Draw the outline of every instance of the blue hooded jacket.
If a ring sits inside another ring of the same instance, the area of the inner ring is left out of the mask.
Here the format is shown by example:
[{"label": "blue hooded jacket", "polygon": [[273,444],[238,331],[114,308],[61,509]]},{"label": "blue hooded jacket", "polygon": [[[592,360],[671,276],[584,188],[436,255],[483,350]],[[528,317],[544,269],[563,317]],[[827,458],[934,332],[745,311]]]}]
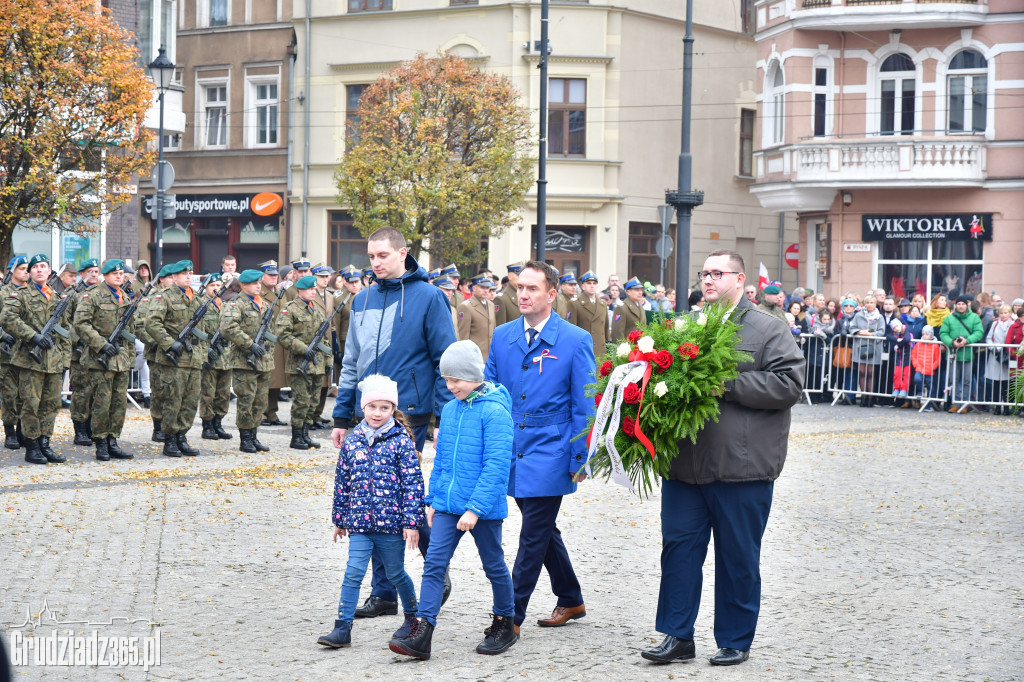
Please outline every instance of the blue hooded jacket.
[{"label": "blue hooded jacket", "polygon": [[428,281],[425,269],[411,255],[406,257],[406,271],[400,278],[386,279],[358,293],[351,302],[349,331],[346,341],[336,404],[332,413],[336,428],[349,428],[360,419],[358,382],[368,374],[382,373],[397,382],[399,395],[398,409],[406,415],[411,426],[419,426],[428,422],[431,414],[440,415],[442,407],[453,398],[438,370],[441,355],[456,339],[450,305],[444,293]]}]

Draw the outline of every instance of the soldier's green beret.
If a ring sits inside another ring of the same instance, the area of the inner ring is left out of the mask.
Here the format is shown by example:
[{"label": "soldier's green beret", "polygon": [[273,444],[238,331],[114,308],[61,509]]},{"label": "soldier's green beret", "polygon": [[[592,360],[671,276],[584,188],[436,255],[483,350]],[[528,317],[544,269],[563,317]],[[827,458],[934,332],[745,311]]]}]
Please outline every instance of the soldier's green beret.
[{"label": "soldier's green beret", "polygon": [[242,270],[238,278],[238,279],[241,284],[247,284],[259,281],[262,277],[263,273],[259,270],[252,269]]},{"label": "soldier's green beret", "polygon": [[159,271],[157,277],[160,278],[164,278],[169,276],[172,274],[170,271],[172,264],[165,264]]},{"label": "soldier's green beret", "polygon": [[213,272],[208,275],[204,280],[202,284],[203,288],[207,287],[210,283],[214,283],[222,281],[222,277],[221,273],[217,272]]},{"label": "soldier's green beret", "polygon": [[85,261],[78,267],[78,273],[94,267],[99,267],[99,263],[98,259],[93,258]]},{"label": "soldier's green beret", "polygon": [[30,269],[36,264],[42,262],[49,264],[50,260],[48,256],[44,254],[40,253],[35,255],[29,260],[28,264]]},{"label": "soldier's green beret", "polygon": [[125,262],[120,259],[109,259],[103,266],[101,270],[101,274],[108,274],[115,271],[123,271],[125,267]]},{"label": "soldier's green beret", "polygon": [[168,275],[172,275],[181,273],[187,271],[186,267],[181,260],[180,262],[170,263],[164,267]]},{"label": "soldier's green beret", "polygon": [[316,284],[316,277],[312,276],[303,276],[296,281],[294,285],[296,289],[308,289],[314,287]]},{"label": "soldier's green beret", "polygon": [[180,261],[176,264],[182,266],[182,269],[177,272],[187,271],[185,270],[190,271],[194,269],[193,264],[191,260],[184,259]]},{"label": "soldier's green beret", "polygon": [[10,260],[7,266],[7,270],[10,270],[24,264],[27,265],[29,259],[24,255],[14,255]]}]

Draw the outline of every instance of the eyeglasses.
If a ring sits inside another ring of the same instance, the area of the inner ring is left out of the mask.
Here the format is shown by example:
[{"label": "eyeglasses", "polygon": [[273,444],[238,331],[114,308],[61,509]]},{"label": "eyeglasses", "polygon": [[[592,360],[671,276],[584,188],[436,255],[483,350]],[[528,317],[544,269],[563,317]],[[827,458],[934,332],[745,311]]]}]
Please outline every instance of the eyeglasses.
[{"label": "eyeglasses", "polygon": [[735,271],[716,271],[698,271],[697,276],[698,281],[702,281],[709,276],[713,280],[721,280],[724,274],[742,274]]}]

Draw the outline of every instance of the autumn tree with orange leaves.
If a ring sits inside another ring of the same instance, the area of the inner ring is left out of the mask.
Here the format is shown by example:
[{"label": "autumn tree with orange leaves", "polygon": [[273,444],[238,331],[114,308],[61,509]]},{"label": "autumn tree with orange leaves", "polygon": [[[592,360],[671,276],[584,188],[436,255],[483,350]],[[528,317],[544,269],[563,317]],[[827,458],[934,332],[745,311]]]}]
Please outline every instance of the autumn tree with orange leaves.
[{"label": "autumn tree with orange leaves", "polygon": [[18,225],[46,229],[55,224],[66,230],[84,233],[95,231],[100,212],[109,212],[130,198],[124,192],[134,174],[153,165],[155,155],[147,149],[151,134],[142,124],[152,97],[152,84],[138,62],[133,37],[118,26],[96,0],[0,0],[0,187],[0,257],[5,263],[9,259],[12,233]]},{"label": "autumn tree with orange leaves", "polygon": [[358,130],[348,131],[349,146],[336,174],[339,203],[352,213],[355,225],[364,236],[386,224],[403,232],[415,257],[425,249],[436,263],[477,261],[482,238],[501,234],[518,220],[518,209],[534,180],[530,118],[520,101],[520,94],[507,77],[482,71],[463,59],[449,54],[431,58],[423,54],[398,66],[364,91],[358,109]]}]

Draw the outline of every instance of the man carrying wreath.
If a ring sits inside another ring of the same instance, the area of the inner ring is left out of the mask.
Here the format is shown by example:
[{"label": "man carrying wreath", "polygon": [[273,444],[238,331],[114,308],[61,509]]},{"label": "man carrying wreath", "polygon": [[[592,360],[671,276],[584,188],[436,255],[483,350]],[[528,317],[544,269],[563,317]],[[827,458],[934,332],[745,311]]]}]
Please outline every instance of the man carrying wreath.
[{"label": "man carrying wreath", "polygon": [[798,402],[803,386],[805,362],[785,323],[754,306],[744,295],[745,278],[743,258],[735,252],[723,250],[710,253],[698,275],[706,302],[731,308],[730,317],[740,327],[737,348],[751,357],[738,365],[739,377],[725,383],[721,396],[719,421],[708,421],[693,444],[688,438],[679,442],[679,452],[662,487],[662,574],[655,628],[666,636],[660,646],[640,654],[647,660],[662,663],[695,658],[694,629],[702,589],[702,568],[712,532],[715,539],[715,607],[714,632],[719,649],[709,660],[712,665],[735,665],[747,660],[755,632],[760,604],[759,550],[771,506],[774,480],[780,475],[786,456],[792,406]]}]

